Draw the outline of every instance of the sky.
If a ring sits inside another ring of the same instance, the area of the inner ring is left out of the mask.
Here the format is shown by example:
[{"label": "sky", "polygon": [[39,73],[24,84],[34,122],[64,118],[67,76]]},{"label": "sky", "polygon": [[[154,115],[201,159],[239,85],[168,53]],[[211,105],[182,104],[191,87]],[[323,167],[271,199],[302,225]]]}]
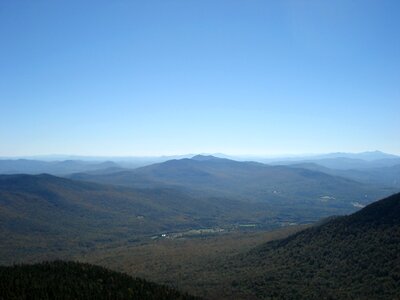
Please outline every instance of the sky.
[{"label": "sky", "polygon": [[40,1],[1,0],[0,5],[0,156],[14,156],[51,154],[129,156],[171,155],[189,153],[223,153],[236,155],[247,154],[261,155],[367,151],[375,149],[400,155],[400,1],[371,0],[335,1],[306,0],[286,1],[227,0],[93,1]]}]

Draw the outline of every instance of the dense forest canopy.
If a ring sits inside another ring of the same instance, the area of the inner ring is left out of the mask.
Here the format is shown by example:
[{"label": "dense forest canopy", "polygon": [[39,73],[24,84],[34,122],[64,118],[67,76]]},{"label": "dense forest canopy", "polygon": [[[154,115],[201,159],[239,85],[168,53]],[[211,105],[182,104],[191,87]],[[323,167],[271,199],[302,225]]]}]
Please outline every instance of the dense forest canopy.
[{"label": "dense forest canopy", "polygon": [[130,299],[135,300],[153,300],[157,299],[170,300],[193,300],[197,298],[179,292],[174,289],[164,286],[155,284],[139,278],[133,278],[125,274],[111,271],[102,267],[82,263],[72,262],[55,261],[53,262],[45,262],[33,265],[20,265],[9,267],[0,267],[0,299],[69,299],[118,300]]}]

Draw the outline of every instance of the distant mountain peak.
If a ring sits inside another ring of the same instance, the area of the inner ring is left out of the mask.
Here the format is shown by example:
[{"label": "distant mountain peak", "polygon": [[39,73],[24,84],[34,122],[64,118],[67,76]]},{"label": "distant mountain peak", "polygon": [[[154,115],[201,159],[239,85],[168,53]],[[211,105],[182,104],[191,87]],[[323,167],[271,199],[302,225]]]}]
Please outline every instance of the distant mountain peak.
[{"label": "distant mountain peak", "polygon": [[192,160],[201,161],[220,160],[223,158],[219,158],[211,155],[196,155],[191,158]]},{"label": "distant mountain peak", "polygon": [[332,153],[320,156],[320,158],[341,158],[360,159],[370,161],[382,159],[400,158],[398,156],[380,151],[379,150],[375,150],[373,151],[368,151],[357,153],[352,153],[340,152]]}]

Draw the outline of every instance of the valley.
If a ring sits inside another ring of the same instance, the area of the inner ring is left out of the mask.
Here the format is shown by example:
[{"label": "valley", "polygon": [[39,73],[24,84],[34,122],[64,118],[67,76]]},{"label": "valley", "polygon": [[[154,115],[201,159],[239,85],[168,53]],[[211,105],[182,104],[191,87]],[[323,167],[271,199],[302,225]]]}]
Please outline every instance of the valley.
[{"label": "valley", "polygon": [[89,252],[104,245],[143,241],[166,234],[170,237],[185,235],[197,235],[199,231],[221,233],[248,229],[265,231],[286,226],[309,224],[329,216],[348,214],[378,199],[393,193],[393,188],[373,186],[319,172],[293,167],[275,167],[253,162],[241,162],[209,156],[196,156],[191,159],[172,160],[132,170],[113,172],[79,173],[61,177],[47,174],[35,175],[18,174],[10,175],[0,175],[0,211],[2,228],[0,236],[4,242],[0,248],[0,262],[8,264],[26,261],[37,261],[44,258],[56,258],[66,251],[70,253]]},{"label": "valley", "polygon": [[[60,176],[45,174],[34,175],[24,174],[0,175],[0,237],[3,242],[0,246],[0,264],[5,265],[60,260],[88,263],[171,287],[188,294],[206,299],[242,299],[297,298],[302,292],[309,299],[321,298],[320,289],[327,288],[323,278],[331,276],[333,265],[325,260],[321,248],[328,248],[332,260],[338,255],[335,251],[357,252],[366,257],[370,255],[390,255],[392,261],[397,259],[392,252],[396,249],[398,195],[381,201],[397,189],[392,186],[364,183],[300,165],[286,166],[273,166],[255,162],[243,162],[209,156],[194,157],[168,161],[134,169],[109,168]],[[395,241],[388,253],[365,246]],[[389,291],[393,292],[397,275],[384,275],[384,280],[390,285]],[[306,289],[301,286],[300,274],[307,274],[313,285]],[[340,278],[332,277],[332,295],[338,294],[337,284],[346,285]],[[386,207],[387,202],[391,208],[383,208],[381,215],[371,218],[376,207]],[[362,239],[354,245],[343,232],[343,228],[353,237]],[[376,221],[380,216],[384,225],[371,225],[366,220]],[[314,267],[324,268],[324,275],[320,275]],[[350,280],[360,280],[354,273],[349,275]],[[368,248],[370,252],[364,254],[360,247]],[[370,271],[360,270],[360,274],[368,275]],[[290,288],[294,279],[297,283],[296,288]],[[347,244],[356,247],[344,250]],[[348,295],[355,292],[350,287]],[[340,294],[344,300],[347,294]]]},{"label": "valley", "polygon": [[399,295],[400,265],[399,249],[400,245],[400,193],[372,204],[352,215],[330,219],[313,226],[289,227],[269,232],[235,233],[225,235],[220,237],[176,240],[162,240],[152,244],[108,250],[79,259],[112,268],[132,274],[136,274],[153,281],[170,285],[206,299],[267,299],[271,298],[284,299],[320,299],[325,296],[335,299],[352,299],[355,295],[363,299],[394,299]]},{"label": "valley", "polygon": [[239,1],[223,0],[81,1],[20,1],[4,0],[0,5],[0,300],[400,300],[400,0],[317,0]]},{"label": "valley", "polygon": [[274,240],[284,238],[310,226],[309,225],[288,227],[266,231],[235,231],[209,236],[183,236],[176,238],[167,238],[136,245],[121,245],[117,247],[102,249],[86,254],[72,257],[77,260],[103,266],[108,268],[159,283],[168,285],[205,299],[230,299],[227,295],[231,285],[230,280],[221,276],[221,271],[214,268],[223,262],[227,262],[263,243]]}]

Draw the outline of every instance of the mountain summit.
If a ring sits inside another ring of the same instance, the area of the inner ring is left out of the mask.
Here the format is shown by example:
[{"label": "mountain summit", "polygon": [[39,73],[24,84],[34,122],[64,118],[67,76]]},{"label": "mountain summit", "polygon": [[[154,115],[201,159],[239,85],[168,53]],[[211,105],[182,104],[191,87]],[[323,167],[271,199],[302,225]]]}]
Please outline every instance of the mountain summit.
[{"label": "mountain summit", "polygon": [[212,155],[204,155],[198,154],[200,155],[196,155],[191,158],[192,160],[201,161],[212,161],[225,160],[227,159],[217,157]]}]

